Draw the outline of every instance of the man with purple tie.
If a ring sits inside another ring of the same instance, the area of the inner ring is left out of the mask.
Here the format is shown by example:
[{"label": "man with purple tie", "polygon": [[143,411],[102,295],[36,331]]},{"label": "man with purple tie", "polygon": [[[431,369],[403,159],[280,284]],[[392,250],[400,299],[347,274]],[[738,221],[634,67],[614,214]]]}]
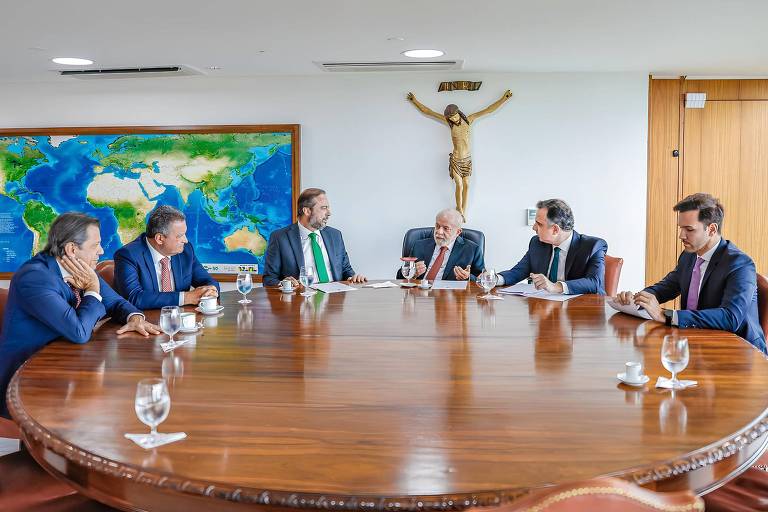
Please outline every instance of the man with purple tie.
[{"label": "man with purple tie", "polygon": [[[718,199],[706,193],[696,193],[685,198],[673,207],[678,214],[679,237],[684,247],[675,269],[659,282],[636,294],[622,292],[616,297],[620,303],[627,305],[633,302],[644,308],[654,320],[682,328],[708,328],[729,331],[740,336],[762,351],[766,352],[765,336],[759,323],[755,266],[751,258],[740,250],[730,241],[722,238],[722,229],[724,210]],[[660,304],[676,298],[680,295],[684,310],[663,309]]]}]

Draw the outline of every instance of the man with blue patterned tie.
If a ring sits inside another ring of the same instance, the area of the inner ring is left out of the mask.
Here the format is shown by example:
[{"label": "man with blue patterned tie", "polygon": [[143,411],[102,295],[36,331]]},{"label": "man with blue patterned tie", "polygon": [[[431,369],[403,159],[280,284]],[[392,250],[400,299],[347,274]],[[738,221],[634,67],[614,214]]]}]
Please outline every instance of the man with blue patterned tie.
[{"label": "man with blue patterned tie", "polygon": [[[740,336],[762,351],[766,352],[765,336],[759,322],[757,289],[755,265],[751,258],[740,250],[730,241],[722,238],[722,227],[725,211],[719,200],[708,194],[696,193],[685,198],[672,208],[678,213],[679,236],[684,249],[679,258],[676,268],[660,281],[636,294],[626,291],[618,294],[617,301],[626,305],[633,303],[642,306],[654,320],[682,328],[706,328],[730,331]],[[660,304],[674,299],[679,296],[684,307],[680,310],[664,309]]]},{"label": "man with blue patterned tie", "polygon": [[308,188],[301,193],[297,202],[297,222],[272,233],[268,245],[265,258],[263,281],[264,286],[278,285],[284,278],[292,281],[294,286],[299,286],[297,279],[300,272],[300,267],[311,268],[319,283],[345,280],[352,283],[361,283],[367,280],[365,276],[355,273],[350,263],[341,232],[327,225],[331,210],[325,191],[318,188]]},{"label": "man with blue patterned tie", "polygon": [[537,202],[538,209],[533,229],[537,235],[530,240],[528,252],[512,269],[499,273],[497,285],[514,284],[524,279],[530,279],[537,289],[559,294],[604,294],[605,255],[607,251],[607,243],[602,239],[577,233],[574,229],[574,217],[571,209],[562,199],[552,199]]}]

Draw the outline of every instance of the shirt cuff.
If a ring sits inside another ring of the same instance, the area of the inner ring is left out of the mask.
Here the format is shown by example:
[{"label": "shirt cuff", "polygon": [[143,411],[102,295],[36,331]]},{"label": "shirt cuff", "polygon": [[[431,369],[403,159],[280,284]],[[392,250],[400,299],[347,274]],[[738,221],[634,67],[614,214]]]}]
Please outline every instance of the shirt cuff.
[{"label": "shirt cuff", "polygon": [[503,276],[497,274],[497,282],[496,286],[501,286],[505,285],[505,281]]},{"label": "shirt cuff", "polygon": [[178,305],[180,306],[184,306],[185,304],[184,300],[185,298],[185,293],[183,292],[179,292],[179,298]]},{"label": "shirt cuff", "polygon": [[91,296],[95,298],[100,302],[102,302],[102,296],[98,293],[94,291],[87,291],[82,295],[87,296]]},{"label": "shirt cuff", "polygon": [[671,324],[673,324],[671,325],[677,327],[679,326],[678,319],[678,314],[677,310],[674,310],[673,312]]},{"label": "shirt cuff", "polygon": [[569,294],[569,292],[568,287],[566,283],[562,281],[558,281],[561,285],[563,290],[562,294]]},{"label": "shirt cuff", "polygon": [[139,315],[143,318],[141,319],[145,319],[145,315],[143,313],[137,312],[133,312],[135,313],[130,313],[127,318],[127,321],[130,321],[131,317],[136,316],[134,315]]}]

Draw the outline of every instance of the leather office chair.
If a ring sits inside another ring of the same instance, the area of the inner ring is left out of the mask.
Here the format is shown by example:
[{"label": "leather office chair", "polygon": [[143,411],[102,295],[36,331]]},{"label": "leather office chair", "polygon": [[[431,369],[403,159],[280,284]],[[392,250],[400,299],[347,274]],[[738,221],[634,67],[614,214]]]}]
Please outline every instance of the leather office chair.
[{"label": "leather office chair", "polygon": [[[405,256],[410,253],[411,249],[416,241],[427,238],[433,238],[434,227],[410,228],[404,236],[402,252],[402,256]],[[460,236],[477,244],[481,249],[482,253],[484,257],[485,245],[485,237],[482,231],[470,229],[462,229]]]},{"label": "leather office chair", "polygon": [[768,278],[761,274],[757,273],[758,303],[759,320],[765,336],[768,336]]},{"label": "leather office chair", "polygon": [[626,481],[612,478],[589,480],[556,486],[511,504],[498,507],[490,507],[474,510],[488,512],[526,512],[530,511],[551,512],[658,512],[664,510],[672,510],[692,512],[704,510],[704,504],[701,499],[689,492],[679,492],[661,493],[642,488]]},{"label": "leather office chair", "polygon": [[615,296],[617,292],[621,271],[623,264],[623,258],[613,257],[606,254],[605,259],[605,291],[607,296]]},{"label": "leather office chair", "polygon": [[[20,433],[16,424],[12,421],[4,418],[0,418],[0,438],[20,439]],[[0,288],[0,333],[2,329],[4,315],[4,311],[8,296],[8,288]]]},{"label": "leather office chair", "polygon": [[114,266],[115,268],[114,260],[106,260],[98,263],[95,269],[97,273],[110,287],[114,288]]}]

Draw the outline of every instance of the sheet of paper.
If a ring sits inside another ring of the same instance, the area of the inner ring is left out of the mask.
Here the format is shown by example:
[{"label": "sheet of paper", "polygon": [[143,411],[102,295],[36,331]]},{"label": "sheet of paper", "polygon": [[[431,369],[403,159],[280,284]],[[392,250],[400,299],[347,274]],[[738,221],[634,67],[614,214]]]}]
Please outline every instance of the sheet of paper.
[{"label": "sheet of paper", "polygon": [[459,281],[439,280],[434,281],[432,286],[432,290],[465,290],[467,287],[468,281]]},{"label": "sheet of paper", "polygon": [[537,291],[534,284],[530,283],[523,282],[510,286],[498,289],[498,293],[504,294],[519,295],[524,296],[529,293],[533,293]]},{"label": "sheet of paper", "polygon": [[160,346],[164,353],[169,352],[181,346],[186,344],[197,337],[185,337],[183,338],[176,339],[172,342],[168,341],[169,342],[161,342]]},{"label": "sheet of paper", "polygon": [[612,308],[620,312],[641,318],[646,319],[651,319],[651,318],[647,311],[639,306],[635,304],[628,305],[624,305],[620,304],[612,298],[610,298],[605,301]]},{"label": "sheet of paper", "polygon": [[320,283],[312,285],[311,288],[321,291],[325,293],[331,293],[353,291],[358,289],[339,282],[331,282],[329,283]]},{"label": "sheet of paper", "polygon": [[155,435],[145,434],[134,434],[128,433],[124,434],[124,437],[134,442],[145,450],[151,449],[185,439],[188,435],[183,432],[177,432],[175,433],[159,433]]},{"label": "sheet of paper", "polygon": [[377,283],[373,283],[364,285],[364,287],[373,288],[383,288],[398,287],[399,285],[390,281],[386,281],[386,282]]},{"label": "sheet of paper", "polygon": [[545,290],[536,290],[535,285],[523,282],[497,290],[499,294],[513,295],[548,300],[562,302],[572,299],[581,295],[582,294],[574,294],[570,295],[549,293]]},{"label": "sheet of paper", "polygon": [[524,295],[527,297],[560,302],[564,302],[577,297],[582,294],[573,294],[569,295],[561,294],[556,294],[550,293],[544,290],[540,290],[535,292]]}]

